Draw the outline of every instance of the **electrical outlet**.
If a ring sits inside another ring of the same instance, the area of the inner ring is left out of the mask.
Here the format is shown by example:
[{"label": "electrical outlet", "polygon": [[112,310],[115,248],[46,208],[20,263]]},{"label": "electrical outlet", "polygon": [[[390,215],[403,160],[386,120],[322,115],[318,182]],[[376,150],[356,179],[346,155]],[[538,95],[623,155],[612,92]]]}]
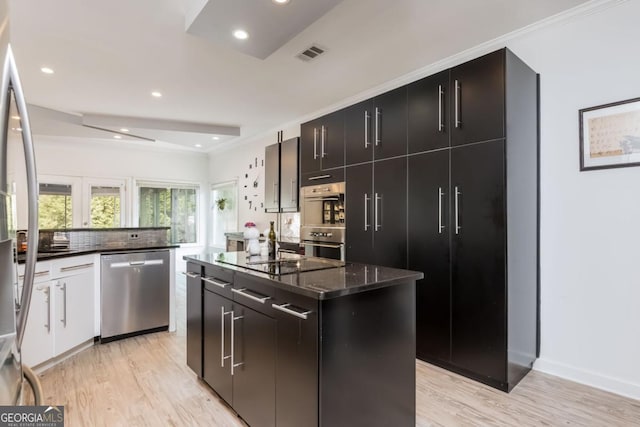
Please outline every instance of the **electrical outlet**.
[{"label": "electrical outlet", "polygon": [[139,235],[136,233],[131,233],[129,236],[129,240],[135,240],[139,239]]}]

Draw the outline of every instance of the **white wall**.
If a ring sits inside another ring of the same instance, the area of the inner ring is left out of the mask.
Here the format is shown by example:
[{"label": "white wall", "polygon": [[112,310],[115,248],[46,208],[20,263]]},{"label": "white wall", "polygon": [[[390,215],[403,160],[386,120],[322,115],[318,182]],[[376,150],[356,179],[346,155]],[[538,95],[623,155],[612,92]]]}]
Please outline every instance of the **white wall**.
[{"label": "white wall", "polygon": [[[506,45],[541,75],[541,357],[535,364],[536,369],[640,399],[640,276],[634,268],[640,254],[640,192],[634,183],[640,182],[640,167],[586,172],[579,172],[578,129],[578,109],[640,96],[640,63],[637,44],[640,39],[640,1],[595,1],[586,5],[585,13],[572,13],[539,26],[506,36],[404,76],[331,108],[335,109],[359,99],[363,99]],[[249,159],[275,141],[275,137],[210,156],[210,182],[227,180],[240,175]],[[258,221],[264,228],[268,215],[250,212],[241,204],[240,226],[247,220]],[[284,138],[299,135],[299,128],[290,128]]]},{"label": "white wall", "polygon": [[540,30],[508,42],[510,48],[541,75],[541,359],[535,364],[538,369],[640,399],[640,278],[636,268],[640,253],[640,193],[636,183],[640,183],[639,167],[579,172],[579,140],[578,109],[633,98],[640,97],[640,62],[638,55],[640,1],[629,1],[612,8]]},{"label": "white wall", "polygon": [[[82,177],[119,178],[127,180],[127,203],[131,206],[135,197],[132,185],[136,180],[173,181],[194,183],[200,185],[200,214],[199,244],[184,247],[177,250],[176,256],[178,272],[183,270],[182,255],[201,251],[206,245],[209,200],[208,169],[208,158],[206,154],[177,151],[160,150],[119,142],[94,141],[78,138],[59,138],[34,135],[37,171],[39,175],[56,175]],[[132,226],[130,220],[127,226]],[[26,211],[19,208],[19,212]]]},{"label": "white wall", "polygon": [[[228,230],[232,231],[243,231],[245,223],[250,221],[256,223],[258,230],[263,231],[269,227],[269,221],[277,221],[277,215],[264,213],[264,208],[260,208],[260,203],[264,203],[264,167],[260,165],[264,157],[264,148],[277,142],[277,136],[275,131],[272,136],[268,136],[249,141],[237,147],[210,154],[209,159],[209,181],[213,184],[237,179],[239,187],[239,197],[238,224],[239,230]],[[283,129],[283,139],[287,139],[300,136],[300,126],[294,126]],[[256,176],[260,176],[258,188],[253,188],[252,183]],[[255,161],[256,157],[258,162],[258,170],[255,169]],[[248,199],[252,201],[252,208],[249,209]],[[249,164],[254,165],[249,169]],[[249,178],[244,178],[247,173]],[[244,200],[246,195],[248,200]]]}]

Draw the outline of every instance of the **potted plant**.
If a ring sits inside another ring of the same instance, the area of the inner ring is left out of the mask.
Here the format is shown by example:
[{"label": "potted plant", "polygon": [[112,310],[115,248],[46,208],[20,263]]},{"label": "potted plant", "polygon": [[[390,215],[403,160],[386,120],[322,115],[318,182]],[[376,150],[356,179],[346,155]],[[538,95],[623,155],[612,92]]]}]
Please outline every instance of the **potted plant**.
[{"label": "potted plant", "polygon": [[226,207],[227,199],[223,197],[216,200],[215,201],[216,204],[219,211],[223,211]]}]

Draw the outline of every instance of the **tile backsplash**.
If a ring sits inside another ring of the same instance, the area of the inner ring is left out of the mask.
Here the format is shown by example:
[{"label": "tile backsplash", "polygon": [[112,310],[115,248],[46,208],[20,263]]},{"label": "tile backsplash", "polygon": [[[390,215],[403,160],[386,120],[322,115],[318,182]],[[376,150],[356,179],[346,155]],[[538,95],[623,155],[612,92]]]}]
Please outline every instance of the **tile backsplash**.
[{"label": "tile backsplash", "polygon": [[67,239],[69,250],[76,250],[99,247],[102,248],[131,248],[142,247],[165,246],[170,244],[169,233],[170,227],[159,227],[157,228],[132,228],[110,229],[79,229],[57,230],[40,230],[38,251],[49,251],[53,249],[54,237],[57,244],[63,244]]}]

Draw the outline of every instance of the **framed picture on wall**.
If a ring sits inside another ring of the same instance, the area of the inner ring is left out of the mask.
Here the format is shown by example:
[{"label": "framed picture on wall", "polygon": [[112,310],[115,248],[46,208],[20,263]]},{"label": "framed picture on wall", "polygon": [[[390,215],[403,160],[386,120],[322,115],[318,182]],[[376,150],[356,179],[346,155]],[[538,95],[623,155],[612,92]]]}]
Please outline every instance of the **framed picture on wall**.
[{"label": "framed picture on wall", "polygon": [[627,100],[579,110],[580,134],[580,171],[600,169],[633,166],[640,166],[640,98]]}]

